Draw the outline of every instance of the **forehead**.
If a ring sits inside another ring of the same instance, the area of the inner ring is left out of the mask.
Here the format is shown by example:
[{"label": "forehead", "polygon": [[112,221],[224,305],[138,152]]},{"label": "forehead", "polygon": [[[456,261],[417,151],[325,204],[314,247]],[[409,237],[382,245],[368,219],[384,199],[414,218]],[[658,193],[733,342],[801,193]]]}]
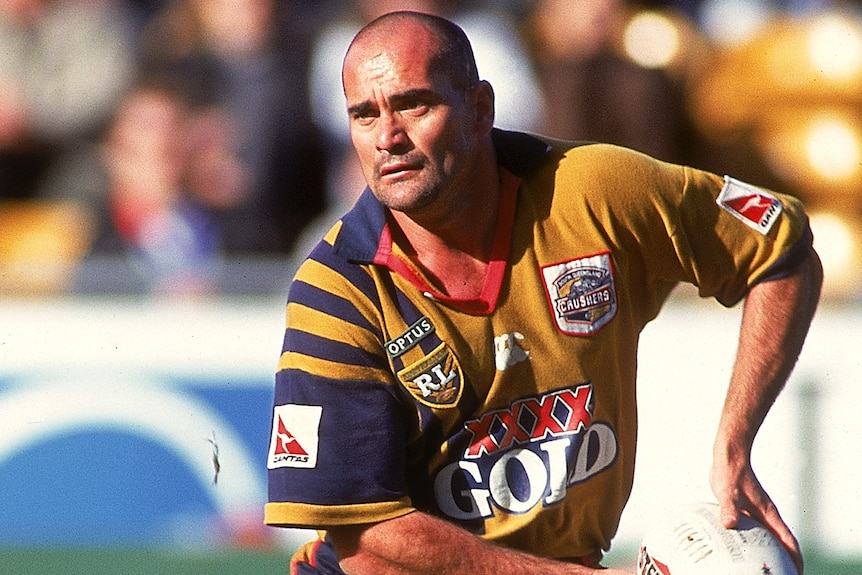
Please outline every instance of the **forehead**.
[{"label": "forehead", "polygon": [[397,31],[400,33],[374,34],[358,41],[351,48],[345,59],[343,74],[345,89],[366,86],[379,86],[400,83],[430,82],[429,69],[431,60],[436,52],[438,44],[428,31],[420,27],[415,29]]},{"label": "forehead", "polygon": [[377,54],[357,63],[356,70],[355,70],[357,78],[360,82],[391,83],[403,76],[405,72],[409,72],[411,68],[402,69],[400,59],[398,55],[392,52],[386,51]]}]

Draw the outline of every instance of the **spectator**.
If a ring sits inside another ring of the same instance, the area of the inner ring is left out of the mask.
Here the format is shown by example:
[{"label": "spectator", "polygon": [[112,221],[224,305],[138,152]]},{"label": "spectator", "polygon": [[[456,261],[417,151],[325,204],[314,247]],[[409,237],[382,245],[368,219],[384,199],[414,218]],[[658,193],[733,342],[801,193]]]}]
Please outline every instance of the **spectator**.
[{"label": "spectator", "polygon": [[683,162],[690,159],[686,155],[686,140],[691,134],[682,90],[662,70],[642,68],[617,50],[616,41],[626,13],[624,0],[584,0],[576,6],[565,0],[537,0],[526,29],[547,101],[547,112],[542,132],[557,138],[598,141],[631,147],[668,161]]},{"label": "spectator", "polygon": [[31,198],[39,196],[39,180],[53,164],[67,157],[83,143],[92,139],[107,120],[122,93],[132,80],[134,73],[134,53],[124,5],[117,0],[0,0],[0,198]]},{"label": "spectator", "polygon": [[[195,110],[171,86],[158,83],[144,83],[131,91],[120,106],[100,149],[100,166],[104,179],[103,202],[98,211],[98,227],[91,255],[121,256],[129,259],[153,292],[190,293],[209,292],[213,286],[213,274],[220,250],[220,237],[212,206],[206,203],[212,196],[228,197],[238,192],[227,188],[232,183],[237,189],[241,184],[240,174],[230,169],[237,164],[225,160],[230,157],[228,150],[216,151],[219,146],[224,147],[225,138],[217,136],[199,137],[203,130],[214,132],[219,128],[206,112]],[[208,170],[219,161],[220,185],[216,194],[203,194],[189,186],[190,181],[200,182],[212,180],[201,176],[200,158],[208,158]],[[191,154],[203,147],[206,153]]]},{"label": "spectator", "polygon": [[225,253],[253,254],[289,254],[299,233],[325,206],[326,157],[308,111],[306,53],[302,22],[303,11],[298,3],[269,0],[180,0],[169,4],[156,15],[143,35],[144,69],[183,78],[197,103],[218,106],[230,129],[231,145],[248,178],[248,185],[240,196],[219,206],[218,215]]}]

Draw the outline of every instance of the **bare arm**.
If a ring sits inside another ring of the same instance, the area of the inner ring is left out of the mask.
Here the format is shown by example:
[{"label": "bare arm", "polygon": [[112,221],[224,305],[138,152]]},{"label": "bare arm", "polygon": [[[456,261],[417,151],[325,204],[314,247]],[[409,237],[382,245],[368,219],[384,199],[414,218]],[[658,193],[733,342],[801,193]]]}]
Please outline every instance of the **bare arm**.
[{"label": "bare arm", "polygon": [[753,472],[750,459],[754,439],[771,406],[782,389],[798,358],[819,299],[822,280],[822,270],[818,256],[813,252],[789,277],[758,284],[752,288],[745,303],[737,355],[714,446],[713,463],[710,477],[712,488],[722,509],[722,520],[726,527],[735,527],[740,511],[767,524],[791,552],[801,571],[802,559],[798,543]]},{"label": "bare arm", "polygon": [[[528,575],[532,574],[553,575],[585,575],[599,573],[595,569],[534,556],[514,550],[496,546],[445,521],[420,512],[414,512],[404,516],[376,524],[329,529],[329,533],[339,557],[341,568],[350,575],[415,575],[482,574],[505,575],[509,574]],[[602,575],[625,575],[621,570],[601,570]]]}]

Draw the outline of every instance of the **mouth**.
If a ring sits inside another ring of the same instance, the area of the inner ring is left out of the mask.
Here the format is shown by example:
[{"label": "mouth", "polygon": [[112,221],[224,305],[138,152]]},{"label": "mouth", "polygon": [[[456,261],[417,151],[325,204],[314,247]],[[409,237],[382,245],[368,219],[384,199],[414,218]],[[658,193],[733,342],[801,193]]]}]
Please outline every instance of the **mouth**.
[{"label": "mouth", "polygon": [[422,162],[417,160],[417,158],[412,158],[405,156],[399,157],[390,157],[379,163],[377,170],[380,178],[395,178],[417,172],[422,169]]},{"label": "mouth", "polygon": [[419,170],[417,166],[404,162],[398,162],[381,166],[379,170],[380,177],[396,177],[407,172],[411,172]]}]

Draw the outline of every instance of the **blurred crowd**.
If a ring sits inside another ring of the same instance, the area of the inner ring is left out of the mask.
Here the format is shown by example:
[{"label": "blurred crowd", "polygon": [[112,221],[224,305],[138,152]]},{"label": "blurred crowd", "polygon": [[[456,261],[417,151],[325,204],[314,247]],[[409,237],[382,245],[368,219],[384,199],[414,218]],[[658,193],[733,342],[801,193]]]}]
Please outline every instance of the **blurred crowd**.
[{"label": "blurred crowd", "polygon": [[[213,272],[225,257],[289,257],[304,249],[354,200],[363,187],[350,149],[340,81],[341,58],[355,30],[379,14],[402,7],[437,13],[459,22],[473,41],[481,75],[495,86],[499,127],[541,132],[559,138],[605,141],[633,147],[666,160],[693,164],[769,184],[770,175],[750,150],[717,145],[698,133],[686,101],[688,83],[702,63],[695,46],[709,43],[709,2],[692,0],[631,2],[613,0],[0,0],[0,206],[73,206],[84,237],[77,258],[119,257],[130,262],[155,291],[211,290]],[[639,65],[619,49],[620,25],[636,7],[666,10],[689,27],[689,62],[673,67]],[[826,0],[738,1],[734,4],[760,9],[803,12],[824,9]]]}]

